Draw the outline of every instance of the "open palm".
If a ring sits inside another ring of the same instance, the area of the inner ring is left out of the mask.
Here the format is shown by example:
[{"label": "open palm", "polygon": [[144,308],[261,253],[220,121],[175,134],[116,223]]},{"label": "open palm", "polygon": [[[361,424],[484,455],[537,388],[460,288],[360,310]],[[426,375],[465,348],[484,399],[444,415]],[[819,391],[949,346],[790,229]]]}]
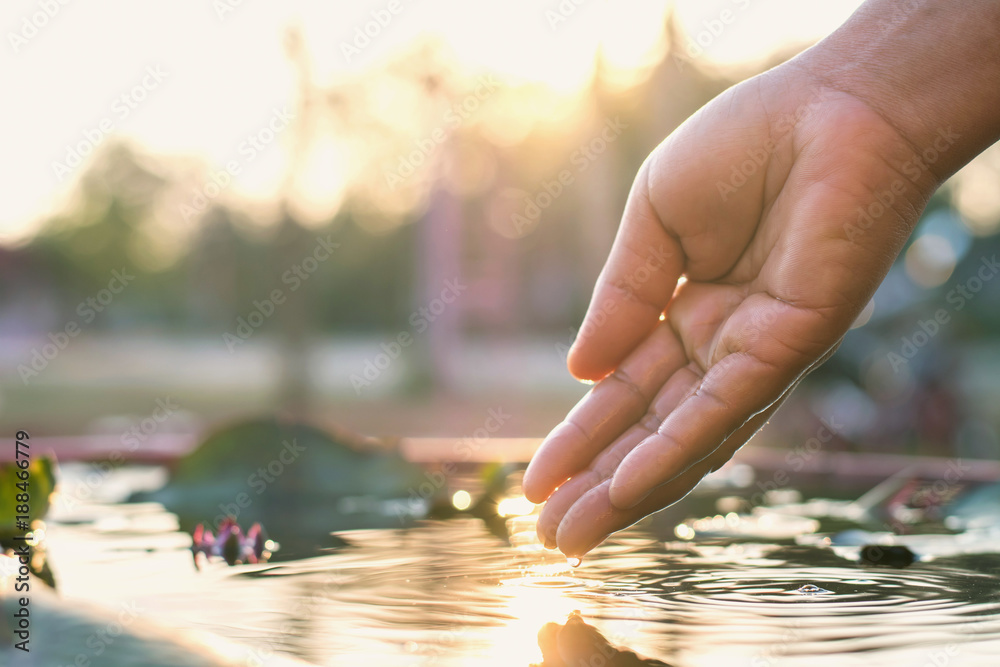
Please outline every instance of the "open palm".
[{"label": "open palm", "polygon": [[599,381],[543,443],[525,474],[524,491],[532,502],[548,501],[537,526],[541,539],[569,555],[583,555],[615,531],[680,499],[711,471],[721,466],[762,426],[803,376],[830,356],[888,271],[937,182],[933,173],[906,168],[914,149],[878,114],[852,95],[824,87],[819,79],[793,61],[728,90],[680,126],[646,160],[633,184],[620,229],[567,363],[576,378]]}]

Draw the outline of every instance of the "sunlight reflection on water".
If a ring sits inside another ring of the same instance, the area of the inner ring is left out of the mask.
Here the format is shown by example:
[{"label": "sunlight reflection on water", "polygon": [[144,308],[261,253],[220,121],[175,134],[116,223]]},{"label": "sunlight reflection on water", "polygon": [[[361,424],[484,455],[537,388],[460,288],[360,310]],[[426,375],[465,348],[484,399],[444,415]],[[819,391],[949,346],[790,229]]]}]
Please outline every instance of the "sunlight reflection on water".
[{"label": "sunlight reflection on water", "polygon": [[1000,556],[942,558],[904,570],[862,569],[825,548],[781,543],[703,541],[661,542],[639,528],[630,529],[591,553],[581,567],[572,569],[561,554],[541,549],[533,535],[534,514],[509,518],[510,544],[489,533],[478,519],[426,522],[412,529],[355,531],[345,534],[350,546],[307,559],[253,566],[193,569],[188,536],[175,532],[176,522],[156,505],[86,505],[78,523],[51,521],[49,552],[63,596],[110,605],[137,600],[151,620],[167,625],[213,632],[257,650],[283,651],[318,665],[342,664],[348,655],[370,667],[410,665],[523,665],[542,661],[536,637],[542,626],[577,611],[613,643],[676,665],[766,665],[926,664],[934,653],[953,643],[962,657],[951,664],[994,664],[1000,649]]}]

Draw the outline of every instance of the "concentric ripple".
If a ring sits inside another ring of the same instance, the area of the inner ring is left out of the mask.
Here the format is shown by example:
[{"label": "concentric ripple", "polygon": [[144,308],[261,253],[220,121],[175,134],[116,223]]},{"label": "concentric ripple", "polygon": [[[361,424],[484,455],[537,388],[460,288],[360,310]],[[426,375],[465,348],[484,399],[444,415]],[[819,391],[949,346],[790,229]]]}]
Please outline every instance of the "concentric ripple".
[{"label": "concentric ripple", "polygon": [[174,531],[167,514],[143,508],[104,505],[98,523],[52,524],[49,537],[52,560],[60,565],[60,586],[66,599],[100,599],[110,605],[129,603],[139,594],[148,619],[167,625],[216,633],[259,650],[291,654],[315,665],[363,664],[367,667],[406,665],[526,667],[541,660],[536,637],[551,622],[564,623],[572,612],[611,644],[679,667],[707,665],[828,666],[980,665],[996,667],[1000,653],[1000,554],[957,555],[919,562],[904,570],[862,567],[827,546],[695,538],[665,544],[640,528],[629,529],[598,548],[576,569],[561,555],[538,546],[530,517],[518,517],[509,527],[507,540],[475,518],[428,522],[411,529],[355,531],[345,536],[350,545],[317,557],[256,567],[193,569],[185,537]]}]

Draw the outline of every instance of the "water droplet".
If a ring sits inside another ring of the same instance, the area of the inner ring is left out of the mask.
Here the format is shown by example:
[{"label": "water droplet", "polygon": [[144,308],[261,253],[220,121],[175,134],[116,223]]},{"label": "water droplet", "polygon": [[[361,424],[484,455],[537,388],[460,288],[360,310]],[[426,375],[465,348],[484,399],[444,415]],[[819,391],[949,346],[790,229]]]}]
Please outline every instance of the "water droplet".
[{"label": "water droplet", "polygon": [[812,584],[805,584],[795,591],[797,593],[803,595],[813,595],[828,594],[832,592]]},{"label": "water droplet", "polygon": [[582,562],[582,559],[577,557],[568,557],[567,560],[568,565],[573,568],[576,568],[580,566]]}]

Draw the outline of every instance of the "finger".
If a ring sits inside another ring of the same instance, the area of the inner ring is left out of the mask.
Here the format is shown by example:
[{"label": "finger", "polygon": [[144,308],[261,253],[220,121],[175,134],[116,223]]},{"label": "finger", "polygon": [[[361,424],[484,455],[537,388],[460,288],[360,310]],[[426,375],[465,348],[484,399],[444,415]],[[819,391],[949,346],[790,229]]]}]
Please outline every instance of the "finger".
[{"label": "finger", "polygon": [[547,548],[553,548],[556,542],[555,535],[563,516],[578,499],[605,480],[611,477],[624,458],[640,443],[655,432],[664,419],[691,390],[701,378],[700,368],[693,362],[675,373],[664,385],[641,420],[596,457],[587,469],[577,474],[553,492],[543,508],[536,527],[539,538]]},{"label": "finger", "polygon": [[761,137],[768,137],[768,119],[758,113],[760,97],[740,91],[755,83],[746,82],[727,91],[678,128],[652,152],[636,176],[611,253],[595,287],[593,297],[579,337],[569,355],[568,368],[578,378],[596,380],[611,372],[651,329],[668,302],[682,271],[697,281],[718,280],[732,268],[752,238],[763,209],[764,181],[769,168],[758,169],[734,194],[722,194],[718,187],[730,179],[732,167],[746,161],[746,145],[757,145]]},{"label": "finger", "polygon": [[[657,433],[633,449],[615,473],[610,492],[612,501],[618,508],[632,507],[654,488],[680,474],[713,452],[736,431],[756,415],[773,405],[785,391],[834,348],[837,340],[826,342],[830,332],[826,322],[814,311],[793,306],[762,294],[749,296],[725,324],[721,341],[713,355],[713,363],[699,384],[664,421]],[[764,320],[771,326],[754,324],[764,305],[774,315]]]},{"label": "finger", "polygon": [[667,316],[674,331],[678,333],[687,358],[698,363],[699,369],[703,371],[709,367],[712,353],[723,330],[724,323],[742,303],[747,294],[746,286],[706,283],[687,281],[678,287],[668,309]]},{"label": "finger", "polygon": [[[672,376],[657,395],[642,421],[631,429],[597,457],[588,469],[574,477],[554,492],[543,509],[536,528],[540,539],[549,548],[556,546],[556,535],[564,517],[581,497],[612,476],[626,456],[646,438],[656,432],[657,428],[679,403],[695,389],[703,376],[699,362],[693,361]],[[764,411],[750,420],[725,441],[711,457],[710,470],[715,470],[725,464],[766,422],[797,385],[797,380],[782,396]],[[804,375],[827,360],[835,350],[836,345],[811,366]]]},{"label": "finger", "polygon": [[676,502],[689,492],[704,477],[695,468],[671,482],[657,489],[632,508],[620,509],[611,504],[609,493],[611,479],[606,480],[586,493],[571,507],[558,527],[556,538],[558,549],[569,557],[581,557],[593,549],[615,532],[631,525],[644,517]]},{"label": "finger", "polygon": [[681,345],[669,326],[664,322],[622,364],[614,373],[599,382],[546,438],[533,457],[525,474],[522,484],[526,497],[534,503],[543,502],[563,482],[584,468],[618,436],[641,418],[655,393],[685,361]]},{"label": "finger", "polygon": [[543,507],[536,525],[536,531],[540,540],[548,548],[555,548],[557,530],[564,516],[579,498],[604,481],[610,478],[618,464],[632,449],[649,436],[651,429],[635,426],[630,429],[595,460],[595,465],[575,475],[553,492]]},{"label": "finger", "polygon": [[[699,283],[686,283],[678,288],[670,305],[670,321],[675,331],[685,331],[685,338],[681,343],[685,350],[685,357],[697,360],[674,374],[663,386],[644,417],[636,421],[650,426],[630,429],[624,437],[626,442],[615,442],[599,455],[579,443],[564,442],[562,446],[571,447],[584,459],[595,459],[584,472],[552,471],[553,476],[564,474],[575,475],[556,490],[549,499],[537,526],[539,536],[548,547],[554,545],[554,533],[562,513],[581,495],[611,475],[626,455],[645,437],[655,432],[664,419],[693,388],[703,374],[701,369],[707,365],[710,349],[720,325],[738,305],[745,295],[741,288],[729,285],[714,285]],[[580,438],[580,429],[570,429],[568,436]],[[605,410],[604,402],[595,400],[596,409]],[[591,443],[595,448],[605,443]],[[538,458],[544,462],[546,454]],[[557,437],[553,442],[561,442]]]},{"label": "finger", "polygon": [[[786,391],[779,400],[766,410],[752,418],[711,455],[683,474],[656,489],[631,509],[620,509],[612,505],[609,494],[596,489],[610,489],[610,480],[606,480],[583,496],[565,512],[556,532],[557,547],[568,556],[581,556],[605,540],[609,535],[630,525],[644,517],[668,506],[681,499],[708,474],[720,468],[756,433],[761,429],[793,390],[794,386]],[[601,520],[591,520],[596,516],[600,516]]]},{"label": "finger", "polygon": [[656,326],[671,297],[683,267],[683,258],[681,249],[675,238],[668,234],[649,201],[646,184],[647,162],[640,170],[630,193],[619,229],[608,259],[597,281],[587,313],[567,360],[570,372],[579,379],[599,380],[613,371],[622,361]]}]

